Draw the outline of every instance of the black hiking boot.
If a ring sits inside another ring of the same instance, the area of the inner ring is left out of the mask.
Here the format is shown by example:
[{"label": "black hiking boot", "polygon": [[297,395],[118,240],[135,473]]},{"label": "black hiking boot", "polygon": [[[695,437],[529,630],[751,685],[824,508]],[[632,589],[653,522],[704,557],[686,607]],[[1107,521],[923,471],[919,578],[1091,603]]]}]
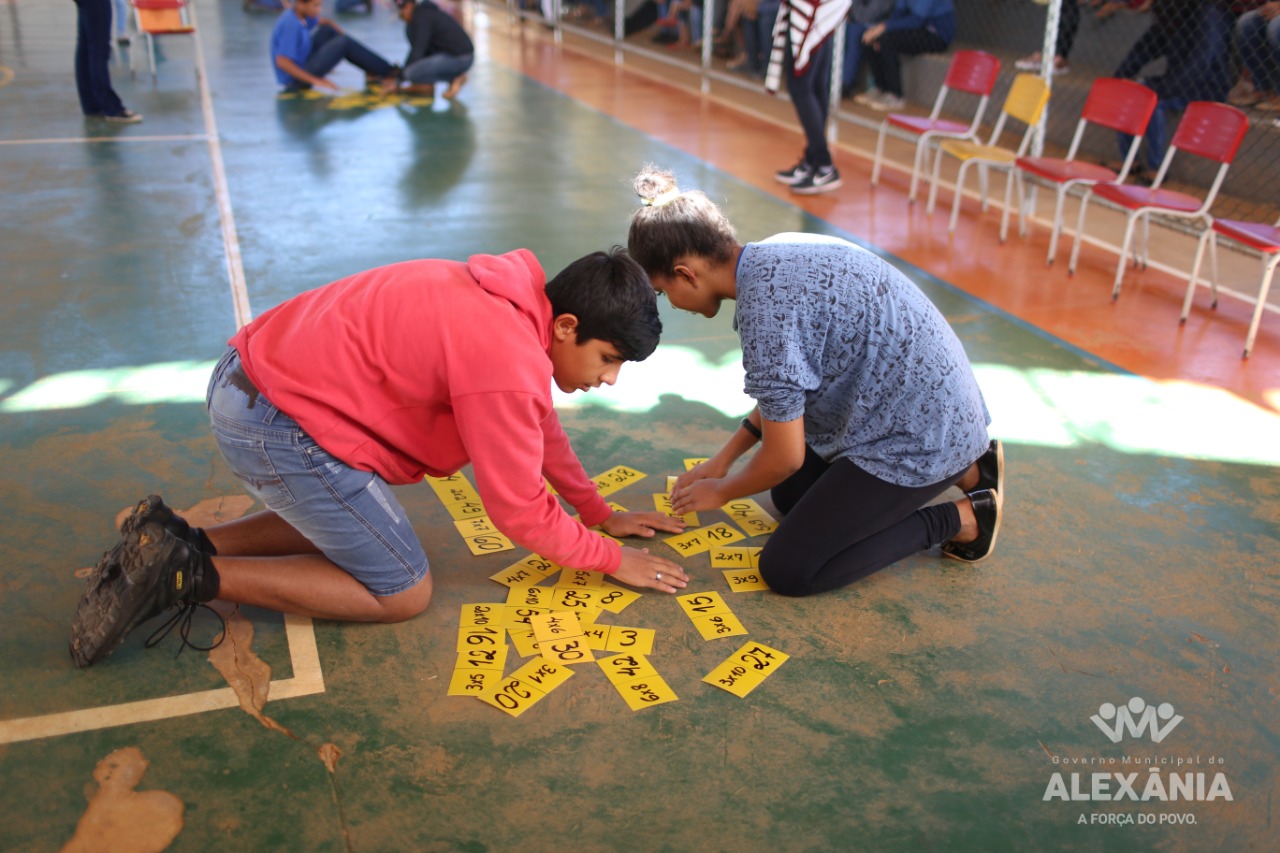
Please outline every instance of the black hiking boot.
[{"label": "black hiking boot", "polygon": [[172,606],[180,606],[179,617],[217,596],[219,584],[217,573],[208,557],[154,521],[137,524],[136,513],[125,522],[129,528],[115,547],[105,553],[88,578],[73,621],[69,650],[74,663],[81,668],[90,666],[116,649],[133,629]]}]

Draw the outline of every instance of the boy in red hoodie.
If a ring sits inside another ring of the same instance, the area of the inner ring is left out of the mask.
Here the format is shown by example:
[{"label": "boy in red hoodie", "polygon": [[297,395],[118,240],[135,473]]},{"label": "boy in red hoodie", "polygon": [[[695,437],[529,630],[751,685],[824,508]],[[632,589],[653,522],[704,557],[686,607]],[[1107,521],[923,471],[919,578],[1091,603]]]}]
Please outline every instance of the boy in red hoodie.
[{"label": "boy in red hoodie", "polygon": [[[72,627],[71,657],[82,668],[108,654],[139,624],[176,605],[175,621],[213,598],[318,618],[378,622],[400,622],[426,610],[433,590],[426,555],[390,485],[455,473],[470,461],[482,502],[492,522],[516,543],[568,568],[601,571],[634,586],[674,592],[687,586],[681,567],[644,550],[620,546],[586,529],[599,524],[610,535],[653,537],[657,530],[680,532],[684,523],[661,513],[615,513],[599,495],[575,456],[552,405],[551,381],[566,393],[614,383],[624,361],[645,359],[656,347],[661,328],[653,289],[639,265],[620,249],[586,255],[548,282],[535,256],[523,249],[499,256],[475,255],[466,262],[421,259],[365,271],[299,295],[268,311],[237,332],[210,379],[208,401],[212,430],[228,466],[267,510],[204,530],[191,527],[154,495],[139,504],[122,525],[122,539],[101,559],[88,581]],[[544,478],[581,515],[573,520],[545,487]]]}]

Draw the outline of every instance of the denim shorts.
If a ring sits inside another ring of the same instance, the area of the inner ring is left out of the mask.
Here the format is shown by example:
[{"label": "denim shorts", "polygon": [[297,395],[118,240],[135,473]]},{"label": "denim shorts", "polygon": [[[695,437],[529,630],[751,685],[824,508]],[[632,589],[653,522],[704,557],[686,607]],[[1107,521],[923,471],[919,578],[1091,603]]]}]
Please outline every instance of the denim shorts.
[{"label": "denim shorts", "polygon": [[237,351],[230,346],[213,372],[206,395],[212,430],[224,459],[248,492],[310,540],[327,558],[361,582],[375,596],[387,596],[408,590],[422,581],[429,571],[427,558],[405,512],[385,480],[373,473],[356,469],[327,453],[292,419],[246,383],[241,372],[235,382],[231,379],[241,364]]}]

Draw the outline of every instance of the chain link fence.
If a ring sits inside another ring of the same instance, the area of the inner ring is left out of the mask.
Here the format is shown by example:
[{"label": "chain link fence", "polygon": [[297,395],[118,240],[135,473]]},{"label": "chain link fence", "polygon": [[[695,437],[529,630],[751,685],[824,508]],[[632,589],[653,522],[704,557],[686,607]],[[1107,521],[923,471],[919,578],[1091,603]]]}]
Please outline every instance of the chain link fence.
[{"label": "chain link fence", "polygon": [[[1141,80],[1160,94],[1167,142],[1187,100],[1229,101],[1247,112],[1251,125],[1212,211],[1215,216],[1269,222],[1280,216],[1280,170],[1275,165],[1280,144],[1280,68],[1259,50],[1258,19],[1265,16],[1263,0],[955,0],[958,33],[946,52],[904,58],[902,74],[906,111],[930,109],[954,51],[961,48],[981,49],[1000,57],[1003,72],[986,116],[992,121],[1017,70],[1048,74],[1053,91],[1036,150],[1059,155],[1068,147],[1092,81],[1101,76],[1123,76]],[[778,0],[509,0],[490,3],[553,27],[557,38],[568,33],[661,63],[681,67],[698,76],[703,92],[722,85],[761,90]],[[893,6],[891,0],[855,0],[850,26],[835,42],[834,116],[855,130],[877,128],[884,114],[866,103],[877,84],[863,63],[846,62],[846,44],[855,45],[857,19]],[[1176,159],[1165,185],[1199,195],[1213,181],[1214,166],[1185,155]],[[1118,164],[1123,156],[1114,133],[1093,127],[1082,142],[1081,156],[1101,163]],[[1143,141],[1136,178],[1154,176],[1162,150]],[[962,96],[953,102],[958,113],[969,108]]]}]

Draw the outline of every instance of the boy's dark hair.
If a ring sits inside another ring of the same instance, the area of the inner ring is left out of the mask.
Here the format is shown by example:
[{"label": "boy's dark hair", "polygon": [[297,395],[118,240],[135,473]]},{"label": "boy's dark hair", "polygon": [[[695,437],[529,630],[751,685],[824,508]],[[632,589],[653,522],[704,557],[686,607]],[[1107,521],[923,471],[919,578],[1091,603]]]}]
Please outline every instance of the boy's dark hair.
[{"label": "boy's dark hair", "polygon": [[642,361],[656,350],[662,328],[658,313],[656,294],[644,270],[622,247],[614,246],[608,252],[597,251],[573,262],[547,283],[545,290],[552,306],[553,316],[571,314],[578,318],[577,343],[582,344],[590,340],[603,340],[615,346],[625,360]]}]

